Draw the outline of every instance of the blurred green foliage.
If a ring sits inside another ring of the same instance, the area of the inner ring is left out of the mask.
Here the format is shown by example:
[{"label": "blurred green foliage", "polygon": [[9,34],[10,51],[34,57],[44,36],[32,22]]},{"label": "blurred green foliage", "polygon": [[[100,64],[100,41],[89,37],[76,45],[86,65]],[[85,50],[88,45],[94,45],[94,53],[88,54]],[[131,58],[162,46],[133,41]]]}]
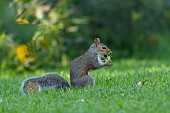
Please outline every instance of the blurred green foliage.
[{"label": "blurred green foliage", "polygon": [[[29,47],[29,51],[37,57],[37,61],[31,67],[36,70],[39,67],[49,67],[64,66],[68,65],[69,61],[85,52],[89,47],[93,41],[93,39],[97,37],[101,38],[101,41],[109,46],[113,52],[113,58],[124,58],[135,57],[139,58],[148,57],[159,56],[159,52],[166,50],[169,51],[167,42],[169,37],[170,21],[170,0],[132,0],[128,1],[122,0],[108,0],[110,1],[102,0],[1,0],[0,3],[0,62],[6,62],[9,67],[16,68],[16,66],[19,71],[24,69],[18,61],[15,51],[16,47],[22,44],[25,44]],[[19,19],[26,19],[29,23],[25,24],[16,21]]]}]

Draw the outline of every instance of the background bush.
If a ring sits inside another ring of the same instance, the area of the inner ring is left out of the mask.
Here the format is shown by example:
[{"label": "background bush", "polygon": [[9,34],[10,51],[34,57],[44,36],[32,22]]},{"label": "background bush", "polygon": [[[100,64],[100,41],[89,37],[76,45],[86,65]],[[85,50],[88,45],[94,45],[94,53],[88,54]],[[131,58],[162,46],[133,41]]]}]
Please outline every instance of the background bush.
[{"label": "background bush", "polygon": [[[15,68],[16,70],[20,71],[28,67],[34,70],[41,67],[45,67],[52,68],[58,66],[67,66],[72,59],[84,53],[92,43],[95,37],[100,37],[103,43],[105,43],[113,50],[113,58],[129,58],[133,57],[138,58],[164,58],[164,55],[167,59],[170,52],[169,51],[168,46],[170,22],[170,0],[133,0],[129,1],[121,0],[92,0],[94,1],[88,0],[1,0],[0,3],[0,61],[11,69]],[[15,51],[17,47],[24,44],[28,46],[29,52],[26,56],[26,63],[20,62]],[[32,56],[36,57],[34,64],[30,65],[29,58]]]}]

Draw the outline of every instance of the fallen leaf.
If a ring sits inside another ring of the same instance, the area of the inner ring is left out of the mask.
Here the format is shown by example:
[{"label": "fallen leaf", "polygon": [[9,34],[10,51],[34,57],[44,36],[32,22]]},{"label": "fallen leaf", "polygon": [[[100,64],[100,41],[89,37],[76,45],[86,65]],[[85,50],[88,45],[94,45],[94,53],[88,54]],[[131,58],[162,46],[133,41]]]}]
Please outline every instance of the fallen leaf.
[{"label": "fallen leaf", "polygon": [[148,83],[148,80],[144,80],[144,81],[136,83],[136,86],[141,86],[145,84],[147,81]]}]

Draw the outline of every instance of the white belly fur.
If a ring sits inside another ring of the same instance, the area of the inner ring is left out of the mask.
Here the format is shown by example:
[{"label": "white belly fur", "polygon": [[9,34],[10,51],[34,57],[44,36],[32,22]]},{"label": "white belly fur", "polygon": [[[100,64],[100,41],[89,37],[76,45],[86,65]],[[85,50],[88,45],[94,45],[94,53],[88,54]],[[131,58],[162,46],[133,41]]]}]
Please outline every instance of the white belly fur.
[{"label": "white belly fur", "polygon": [[100,65],[104,65],[104,63],[101,59],[99,55],[98,56],[98,61]]}]

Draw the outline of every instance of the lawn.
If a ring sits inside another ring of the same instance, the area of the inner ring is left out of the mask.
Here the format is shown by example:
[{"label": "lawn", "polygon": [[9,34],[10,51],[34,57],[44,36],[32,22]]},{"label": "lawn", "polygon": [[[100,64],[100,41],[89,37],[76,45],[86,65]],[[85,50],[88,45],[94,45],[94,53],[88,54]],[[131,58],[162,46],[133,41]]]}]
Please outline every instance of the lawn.
[{"label": "lawn", "polygon": [[[81,89],[53,90],[40,92],[36,92],[28,94],[23,94],[19,93],[19,90],[22,80],[30,75],[31,76],[37,76],[43,72],[39,71],[32,73],[26,73],[22,75],[16,75],[16,77],[2,78],[3,74],[1,72],[0,87],[0,113],[6,112],[7,113],[55,113],[168,113],[170,110],[170,62],[167,60],[137,60],[131,59],[129,60],[125,60],[113,61],[113,66],[110,68],[103,68],[96,71],[92,74],[96,81],[96,85],[87,88]],[[62,70],[58,69],[53,71],[64,76],[69,81],[69,69]],[[136,86],[136,83],[140,82],[148,80],[144,85],[140,86]]]}]

